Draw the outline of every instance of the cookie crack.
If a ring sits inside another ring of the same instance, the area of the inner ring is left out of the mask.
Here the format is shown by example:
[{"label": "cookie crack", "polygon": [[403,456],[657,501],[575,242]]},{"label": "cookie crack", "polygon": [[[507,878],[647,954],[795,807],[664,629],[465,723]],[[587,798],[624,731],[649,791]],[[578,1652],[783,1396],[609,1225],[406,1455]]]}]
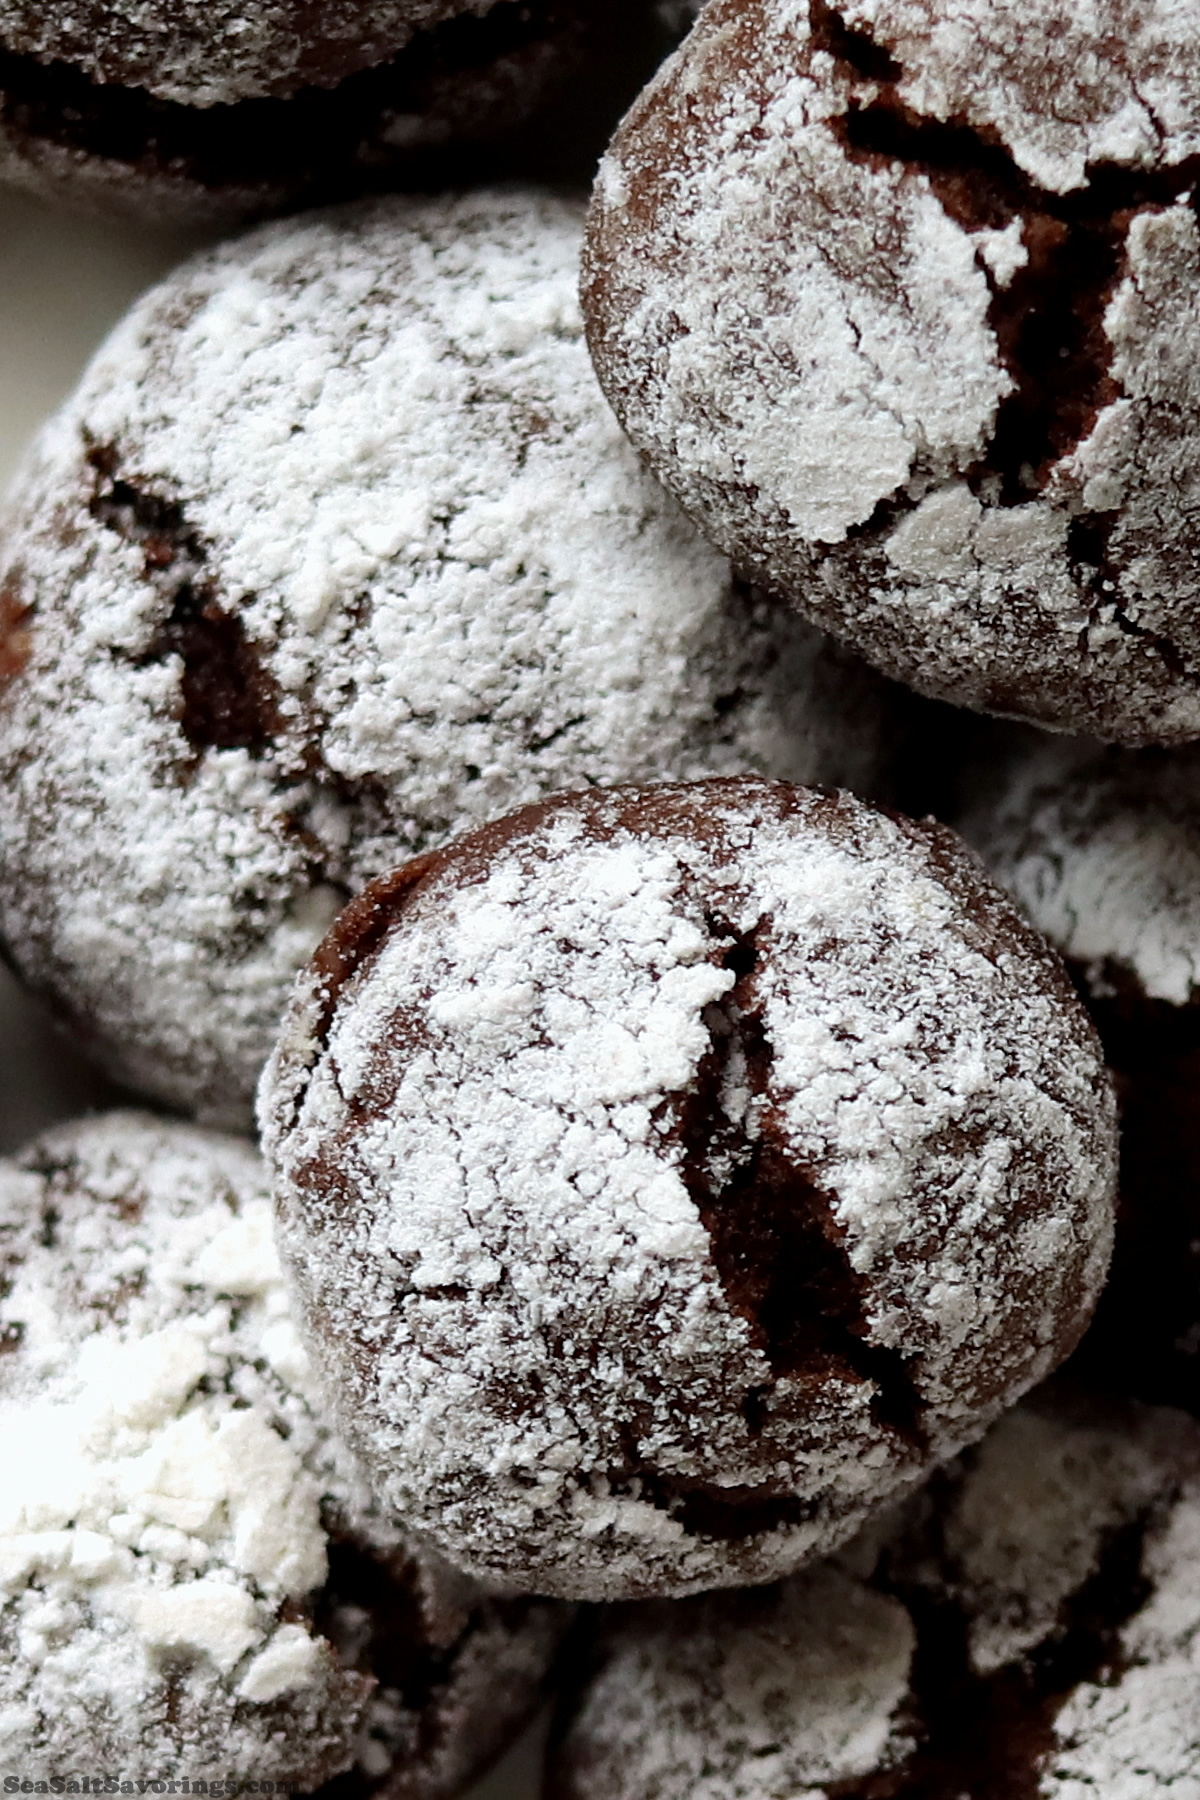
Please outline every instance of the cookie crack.
[{"label": "cookie crack", "polygon": [[1067,552],[1073,577],[1090,597],[1089,621],[1080,634],[1080,648],[1086,650],[1089,631],[1106,615],[1123,635],[1143,643],[1157,655],[1169,673],[1178,679],[1187,679],[1189,672],[1187,662],[1175,642],[1163,634],[1141,624],[1130,616],[1127,603],[1121,599],[1121,570],[1109,554],[1110,537],[1119,520],[1118,512],[1076,514],[1069,523],[1067,533]]},{"label": "cookie crack", "polygon": [[270,748],[280,728],[276,686],[246,635],[240,618],[225,611],[206,587],[185,583],[176,593],[170,615],[150,644],[143,661],[151,663],[175,655],[182,661],[180,726],[192,749],[244,749],[259,757]]},{"label": "cookie crack", "polygon": [[770,1413],[772,1388],[783,1377],[815,1384],[830,1379],[873,1384],[870,1413],[877,1426],[919,1448],[925,1448],[924,1407],[910,1358],[870,1340],[868,1284],[851,1264],[830,1195],[821,1189],[813,1172],[801,1170],[774,1119],[773,1050],[766,1028],[758,975],[765,919],[746,932],[710,913],[705,920],[711,936],[726,945],[721,962],[736,978],[724,1001],[705,1010],[710,1042],[689,1092],[664,1103],[668,1141],[676,1154],[678,1171],[701,1217],[726,1302],[748,1324],[770,1367],[773,1381],[746,1393],[742,1411],[752,1433],[760,1434]]},{"label": "cookie crack", "polygon": [[207,552],[200,535],[188,524],[181,504],[161,497],[118,475],[119,458],[114,446],[92,444],[86,457],[96,477],[88,506],[93,519],[125,543],[141,548],[145,578],[170,602],[169,611],[144,652],[133,660],[139,668],[177,656],[181,664],[178,723],[190,747],[199,754],[209,749],[244,749],[259,757],[271,748],[282,731],[279,690],[259,651],[246,632],[241,616],[224,608],[204,573]]},{"label": "cookie crack", "polygon": [[620,1470],[609,1474],[606,1483],[608,1493],[631,1497],[671,1517],[687,1536],[727,1542],[737,1542],[804,1524],[814,1516],[816,1503],[789,1492],[773,1491],[770,1483],[753,1486],[735,1486],[696,1482],[671,1476],[643,1462],[631,1431],[623,1444],[624,1460]]},{"label": "cookie crack", "polygon": [[823,52],[864,80],[893,83],[902,78],[902,67],[884,47],[876,42],[868,31],[847,26],[844,17],[824,0],[810,0],[809,15],[810,39],[815,49]]},{"label": "cookie crack", "polygon": [[917,113],[896,92],[904,70],[866,31],[851,30],[825,0],[810,0],[810,34],[815,47],[833,55],[852,82],[870,81],[877,89],[869,99],[853,101],[832,127],[850,160],[876,167],[897,163],[925,177],[948,216],[969,232],[1002,231],[1019,221],[1026,260],[1006,282],[998,279],[979,250],[976,257],[990,285],[988,320],[1013,388],[1000,403],[986,452],[965,475],[976,492],[1005,507],[1020,506],[1043,491],[1052,470],[1088,436],[1100,412],[1124,392],[1111,370],[1112,348],[1103,327],[1104,313],[1125,268],[1128,231],[1138,213],[1163,209],[1192,194],[1200,174],[1200,157],[1191,156],[1168,170],[1137,171],[1109,162],[1090,165],[1086,187],[1063,195],[1040,187],[1020,168],[998,135],[956,119],[945,123]]},{"label": "cookie crack", "polygon": [[[722,946],[721,964],[736,978],[721,1002],[704,1009],[710,1044],[687,1091],[664,1098],[654,1114],[661,1140],[700,1215],[725,1301],[747,1324],[771,1371],[771,1379],[744,1392],[741,1412],[751,1436],[760,1436],[771,1416],[773,1389],[781,1378],[816,1387],[829,1379],[871,1384],[870,1414],[878,1427],[906,1445],[925,1451],[924,1407],[910,1358],[870,1341],[866,1284],[852,1267],[828,1196],[801,1170],[771,1127],[773,1050],[766,1033],[758,978],[769,920],[763,917],[748,931],[709,911],[703,919],[710,938]],[[674,1477],[642,1459],[635,1428],[627,1427],[621,1437],[622,1463],[605,1476],[605,1492],[642,1501],[671,1516],[687,1535],[733,1542],[804,1524],[815,1516],[816,1502],[797,1495],[778,1478],[739,1487]]]}]

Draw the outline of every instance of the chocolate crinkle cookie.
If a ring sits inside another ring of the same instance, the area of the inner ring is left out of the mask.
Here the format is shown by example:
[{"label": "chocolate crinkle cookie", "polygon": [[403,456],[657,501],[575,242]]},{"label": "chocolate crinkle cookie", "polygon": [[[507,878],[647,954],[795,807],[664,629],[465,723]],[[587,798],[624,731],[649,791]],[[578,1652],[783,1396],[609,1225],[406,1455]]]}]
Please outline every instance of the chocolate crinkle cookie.
[{"label": "chocolate crinkle cookie", "polygon": [[1074,1346],[1095,1301],[1109,1256],[1115,1151],[1111,1096],[1094,1035],[1052,955],[949,830],[879,813],[853,797],[746,778],[558,797],[475,832],[375,883],[337,922],[300,984],[259,1098],[285,1257],[329,1401],[382,1502],[459,1567],[516,1589],[609,1599],[770,1580],[848,1537],[867,1515],[973,1439]]},{"label": "chocolate crinkle cookie", "polygon": [[1121,751],[1082,741],[1047,740],[1029,732],[992,748],[986,765],[973,771],[973,798],[960,812],[961,829],[1064,958],[1100,1032],[1107,1059],[1116,1076],[1122,1121],[1119,1229],[1111,1277],[1080,1355],[1092,1379],[1200,1413],[1200,761],[1195,751]]},{"label": "chocolate crinkle cookie", "polygon": [[1200,324],[1200,232],[1194,199],[1200,165],[1200,41],[1191,12],[1170,0],[1078,6],[1055,0],[712,0],[686,43],[635,104],[610,147],[596,183],[585,264],[585,308],[599,377],[631,437],[667,486],[733,559],[892,674],[933,697],[1129,744],[1174,743],[1200,737],[1200,513],[1193,474],[1200,442],[1200,393],[1194,347]]},{"label": "chocolate crinkle cookie", "polygon": [[1017,1800],[1145,1800],[1200,1792],[1200,1582],[1200,1429],[1180,1412],[1059,1395],[1023,1405],[901,1512],[888,1533],[868,1532],[837,1559],[768,1589],[627,1607],[612,1615],[594,1648],[590,1675],[554,1754],[549,1791],[554,1800]]},{"label": "chocolate crinkle cookie", "polygon": [[128,1112],[54,1130],[0,1166],[0,1434],[6,1465],[0,1492],[0,1761],[24,1777],[44,1779],[82,1766],[147,1779],[253,1777],[307,1792],[336,1777],[338,1795],[379,1793],[389,1800],[450,1800],[498,1750],[534,1707],[570,1611],[545,1602],[493,1601],[431,1557],[414,1552],[371,1508],[312,1404],[307,1364],[293,1329],[275,1255],[261,1162],[248,1144]]},{"label": "chocolate crinkle cookie", "polygon": [[749,770],[870,787],[883,773],[892,702],[883,685],[808,627],[740,585],[640,466],[597,391],[574,298],[581,218],[574,205],[516,190],[369,206],[269,228],[195,261],[139,304],[98,356],[77,395],[38,440],[20,481],[0,559],[0,923],[14,961],[123,1081],[221,1122],[244,1120],[292,979],[340,908],[366,880],[474,824],[559,788]]}]

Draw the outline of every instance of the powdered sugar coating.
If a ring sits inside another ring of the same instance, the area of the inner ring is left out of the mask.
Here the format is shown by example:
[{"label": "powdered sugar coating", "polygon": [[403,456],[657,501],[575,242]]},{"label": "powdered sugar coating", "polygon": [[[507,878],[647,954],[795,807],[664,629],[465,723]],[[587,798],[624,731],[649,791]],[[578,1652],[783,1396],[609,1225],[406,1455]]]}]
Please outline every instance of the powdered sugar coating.
[{"label": "powdered sugar coating", "polygon": [[965,705],[1129,743],[1176,742],[1200,736],[1200,664],[1194,483],[1200,397],[1194,360],[1200,232],[1192,202],[1200,143],[1200,55],[1189,9],[1173,0],[1137,7],[1113,0],[1077,7],[1046,0],[850,0],[835,9],[821,0],[717,0],[621,126],[597,177],[585,261],[585,310],[600,379],[636,445],[714,541],[879,666],[923,691]]},{"label": "powdered sugar coating", "polygon": [[1200,1625],[1200,1584],[1195,1575],[1200,1528],[1200,1435],[1192,1419],[1164,1410],[1041,1399],[1010,1414],[921,1501],[837,1560],[761,1594],[711,1596],[700,1602],[627,1608],[602,1630],[595,1676],[583,1692],[552,1767],[552,1800],[777,1800],[878,1789],[898,1797],[951,1793],[1075,1800],[1096,1792],[1122,1800],[1195,1791],[1200,1775],[1199,1682],[1192,1648]]},{"label": "powdered sugar coating", "polygon": [[[40,1779],[86,1764],[147,1778],[233,1773],[311,1788],[356,1764],[363,1780],[400,1800],[454,1793],[532,1704],[563,1620],[553,1608],[532,1606],[518,1623],[432,1563],[414,1564],[402,1540],[376,1517],[312,1405],[310,1371],[291,1324],[275,1252],[261,1163],[250,1145],[136,1114],[116,1114],[49,1133],[0,1169],[0,1423],[7,1463],[0,1503],[0,1744],[6,1766]],[[385,1669],[413,1665],[411,1690],[375,1680],[367,1616],[343,1590],[355,1556],[373,1571],[371,1601],[393,1625]],[[408,1581],[410,1650],[397,1597]],[[418,1700],[422,1654],[436,1672]]]},{"label": "powdered sugar coating", "polygon": [[1200,1000],[1200,764],[1193,753],[1125,755],[1087,743],[1049,743],[1029,737],[1001,750],[990,788],[965,809],[959,826],[1003,884],[1013,892],[1036,925],[1079,970],[1093,996],[1109,996],[1117,985],[1180,1007]]},{"label": "powdered sugar coating", "polygon": [[1111,1097],[1092,1033],[1053,960],[949,832],[880,815],[856,800],[747,779],[559,798],[481,831],[368,892],[333,933],[301,985],[259,1097],[286,1258],[336,1414],[386,1503],[459,1566],[498,1582],[581,1597],[616,1597],[772,1579],[848,1535],[869,1512],[973,1437],[1070,1349],[1100,1289],[1110,1244],[1114,1148]]},{"label": "powdered sugar coating", "polygon": [[561,787],[747,770],[872,785],[888,738],[888,696],[808,628],[745,592],[640,467],[604,404],[589,368],[575,297],[580,215],[569,203],[516,191],[380,204],[277,225],[197,260],[145,298],[107,343],[74,399],[44,433],[21,480],[0,570],[7,690],[0,716],[0,907],[5,935],[27,980],[49,991],[128,1082],[219,1119],[243,1118],[293,976],[341,905],[371,876],[469,826]]}]

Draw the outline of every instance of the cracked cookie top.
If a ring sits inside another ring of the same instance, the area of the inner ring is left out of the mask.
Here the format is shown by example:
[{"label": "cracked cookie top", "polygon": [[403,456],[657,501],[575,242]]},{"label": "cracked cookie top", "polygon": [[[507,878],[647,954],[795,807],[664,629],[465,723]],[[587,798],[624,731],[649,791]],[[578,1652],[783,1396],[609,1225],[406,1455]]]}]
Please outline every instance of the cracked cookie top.
[{"label": "cracked cookie top", "polygon": [[1083,11],[1047,0],[867,0],[716,0],[619,129],[596,180],[585,256],[584,305],[599,378],[634,443],[715,542],[826,627],[923,693],[1129,744],[1200,737],[1199,515],[1190,475],[1200,444],[1200,390],[1191,349],[1199,321],[1200,229],[1193,200],[1200,167],[1200,42],[1184,9],[1167,1],[1136,8],[1116,0]]},{"label": "cracked cookie top", "polygon": [[596,783],[760,770],[789,778],[871,786],[884,758],[891,701],[880,683],[798,619],[740,584],[638,464],[593,381],[574,295],[581,220],[576,206],[526,191],[355,208],[269,228],[196,260],[141,301],[100,354],[77,395],[43,434],[21,479],[0,555],[0,913],[14,960],[126,1082],[222,1121],[244,1120],[292,979],[342,905],[368,879],[459,831],[552,791]]},{"label": "cracked cookie top", "polygon": [[514,1587],[597,1599],[768,1580],[832,1546],[882,1502],[962,1447],[1074,1347],[1108,1263],[1115,1151],[1111,1099],[1097,1044],[1057,962],[950,831],[881,814],[852,797],[743,778],[558,797],[487,827],[380,880],[346,911],[303,978],[259,1097],[285,1256],[330,1402],[383,1501],[459,1566]]},{"label": "cracked cookie top", "polygon": [[0,1169],[0,1430],[7,1458],[0,1507],[0,1746],[6,1766],[40,1778],[94,1763],[145,1778],[214,1774],[262,1777],[306,1791],[353,1767],[362,1794],[381,1786],[390,1800],[434,1800],[458,1791],[533,1706],[565,1616],[556,1606],[487,1601],[473,1585],[414,1552],[375,1515],[312,1405],[309,1370],[291,1323],[274,1247],[262,1165],[249,1144],[129,1112],[51,1131]]},{"label": "cracked cookie top", "polygon": [[623,1608],[602,1626],[572,1718],[553,1754],[548,1793],[556,1800],[864,1800],[883,1794],[891,1800],[1078,1800],[1095,1793],[1141,1799],[1192,1792],[1200,1764],[1197,1546],[1200,1541],[1200,1431],[1191,1419],[1171,1411],[1044,1394],[1014,1411],[884,1529],[873,1527],[835,1560],[766,1590]]}]

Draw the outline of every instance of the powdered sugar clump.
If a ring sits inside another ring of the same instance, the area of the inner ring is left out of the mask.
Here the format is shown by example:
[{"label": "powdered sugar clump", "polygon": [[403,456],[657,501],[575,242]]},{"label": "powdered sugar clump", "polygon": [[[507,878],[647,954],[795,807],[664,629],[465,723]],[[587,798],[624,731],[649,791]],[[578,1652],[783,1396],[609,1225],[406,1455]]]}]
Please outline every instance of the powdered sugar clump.
[{"label": "powdered sugar clump", "polygon": [[1200,443],[1200,384],[1195,365],[1200,232],[1191,198],[1200,128],[1200,56],[1191,18],[1171,0],[1074,6],[1063,0],[716,0],[619,129],[597,176],[585,263],[585,305],[599,377],[635,444],[712,540],[879,666],[923,691],[973,707],[1131,743],[1176,742],[1200,736],[1199,515],[1191,476]]},{"label": "powdered sugar clump", "polygon": [[[0,1493],[0,1748],[5,1766],[42,1779],[84,1763],[143,1778],[236,1773],[311,1788],[358,1763],[370,1779],[389,1775],[396,1799],[445,1793],[531,1701],[558,1624],[544,1608],[522,1637],[485,1618],[465,1656],[484,1665],[459,1692],[451,1651],[479,1597],[458,1583],[454,1636],[432,1646],[436,1674],[425,1705],[468,1703],[464,1742],[424,1743],[405,1701],[376,1682],[369,1657],[347,1655],[348,1636],[370,1640],[339,1595],[348,1543],[375,1560],[372,1601],[384,1606],[410,1559],[401,1541],[374,1518],[312,1406],[309,1369],[288,1315],[260,1162],[251,1146],[132,1113],[52,1131],[0,1170],[0,1429],[7,1465]],[[495,1688],[505,1648],[511,1649],[506,1702],[472,1686]],[[423,1579],[414,1568],[414,1620]]]},{"label": "powdered sugar clump", "polygon": [[[338,1672],[327,1643],[281,1615],[324,1583],[328,1570],[318,1482],[303,1460],[316,1429],[293,1384],[305,1363],[289,1324],[257,1158],[249,1147],[117,1115],[100,1124],[50,1136],[3,1173],[4,1323],[9,1353],[0,1366],[0,1427],[8,1458],[0,1503],[0,1627],[5,1643],[0,1739],[8,1766],[59,1772],[75,1757],[107,1757],[113,1765],[186,1750],[202,1762],[300,1776],[290,1732],[311,1732],[313,1765],[326,1776],[348,1765],[367,1706],[368,1685]],[[171,1689],[183,1730],[173,1734],[166,1724]],[[272,1717],[261,1704],[287,1698]]]},{"label": "powdered sugar clump", "polygon": [[1100,998],[1129,983],[1148,998],[1182,1006],[1200,1000],[1200,763],[1193,754],[1140,755],[1101,750],[1093,744],[1048,743],[1027,740],[1003,752],[991,789],[966,809],[960,826],[1000,881],[1013,892],[1038,927],[1083,974],[1092,993]]},{"label": "powdered sugar clump", "polygon": [[564,798],[462,841],[348,913],[303,984],[262,1090],[261,1112],[301,1314],[340,1419],[386,1502],[460,1566],[513,1585],[596,1598],[771,1579],[848,1534],[871,1509],[959,1447],[1066,1353],[1086,1320],[1108,1261],[1114,1164],[1112,1103],[1094,1039],[1057,966],[949,833],[887,818],[852,800],[747,780]]},{"label": "powdered sugar clump", "polygon": [[889,719],[885,691],[806,626],[744,591],[638,464],[594,385],[575,298],[580,216],[567,202],[515,192],[386,203],[275,226],[201,258],[148,296],[103,349],[76,397],[43,436],[21,482],[0,573],[7,692],[0,720],[0,905],[5,933],[28,980],[49,990],[127,1081],[213,1116],[243,1116],[293,976],[342,903],[369,877],[475,823],[562,787],[750,770],[869,786],[877,777]]}]

